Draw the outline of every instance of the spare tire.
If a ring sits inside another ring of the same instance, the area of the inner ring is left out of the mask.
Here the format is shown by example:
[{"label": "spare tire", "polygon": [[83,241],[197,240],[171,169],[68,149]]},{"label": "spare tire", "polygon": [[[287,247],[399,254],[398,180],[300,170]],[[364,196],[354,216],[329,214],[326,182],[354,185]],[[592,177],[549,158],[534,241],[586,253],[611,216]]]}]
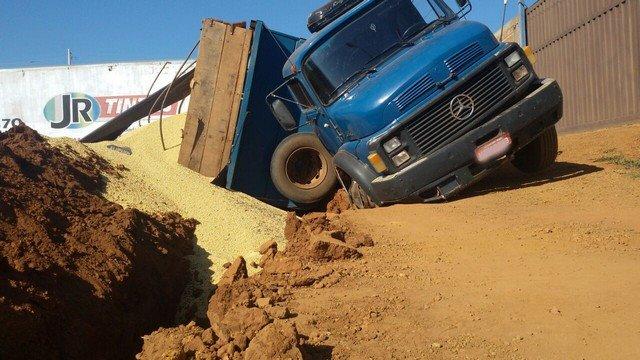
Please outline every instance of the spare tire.
[{"label": "spare tire", "polygon": [[276,187],[281,194],[294,202],[302,204],[314,204],[324,199],[332,193],[337,184],[337,177],[332,157],[314,133],[299,133],[291,135],[283,140],[276,149],[271,160],[271,178]]}]

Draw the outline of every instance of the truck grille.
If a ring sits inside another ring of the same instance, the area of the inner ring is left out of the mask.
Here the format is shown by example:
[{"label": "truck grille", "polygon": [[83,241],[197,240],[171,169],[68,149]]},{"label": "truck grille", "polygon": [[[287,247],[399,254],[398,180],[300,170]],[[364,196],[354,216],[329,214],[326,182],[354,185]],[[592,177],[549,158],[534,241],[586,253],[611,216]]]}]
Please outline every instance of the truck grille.
[{"label": "truck grille", "polygon": [[[433,106],[425,110],[408,123],[405,128],[419,149],[422,155],[427,155],[441,146],[460,136],[459,132],[471,125],[480,126],[477,121],[502,100],[513,90],[512,84],[500,66],[495,66],[477,76],[455,92],[445,97]],[[453,98],[460,94],[465,94],[473,99],[475,106],[474,114],[468,119],[459,120],[454,117],[450,110],[450,104]]]}]

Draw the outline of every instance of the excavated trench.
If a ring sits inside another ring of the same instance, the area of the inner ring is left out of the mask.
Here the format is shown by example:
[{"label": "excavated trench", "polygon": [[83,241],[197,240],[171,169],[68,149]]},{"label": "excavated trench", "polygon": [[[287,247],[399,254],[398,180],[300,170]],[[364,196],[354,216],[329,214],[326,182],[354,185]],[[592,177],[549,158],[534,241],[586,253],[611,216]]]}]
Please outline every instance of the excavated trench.
[{"label": "excavated trench", "polygon": [[[129,170],[121,165],[116,167],[90,150],[81,154],[72,145],[54,146],[31,129],[21,126],[0,135],[0,325],[0,359],[130,359],[136,357],[141,359],[238,358],[258,359],[280,357],[299,359],[316,351],[308,338],[298,333],[286,305],[290,292],[296,287],[331,286],[343,275],[332,270],[330,261],[361,258],[359,247],[372,245],[372,240],[355,233],[325,213],[308,214],[301,219],[289,213],[283,236],[287,241],[286,249],[278,252],[276,240],[271,240],[261,247],[260,273],[249,278],[245,261],[241,258],[227,270],[209,304],[204,328],[192,324],[172,328],[191,273],[187,259],[194,253],[196,220],[184,219],[177,213],[148,214],[135,209],[129,209],[105,199],[105,180],[126,176]],[[340,192],[328,205],[328,212],[336,214],[349,207],[347,196]]]},{"label": "excavated trench", "polygon": [[142,346],[142,336],[162,326],[172,326],[177,307],[188,275],[186,256],[192,252],[195,220],[186,220],[174,213],[149,215],[133,209],[126,209],[101,197],[104,186],[104,174],[127,170],[114,168],[98,156],[78,160],[49,145],[46,140],[27,127],[21,126],[0,135],[0,359],[38,358],[43,359],[132,359]]}]

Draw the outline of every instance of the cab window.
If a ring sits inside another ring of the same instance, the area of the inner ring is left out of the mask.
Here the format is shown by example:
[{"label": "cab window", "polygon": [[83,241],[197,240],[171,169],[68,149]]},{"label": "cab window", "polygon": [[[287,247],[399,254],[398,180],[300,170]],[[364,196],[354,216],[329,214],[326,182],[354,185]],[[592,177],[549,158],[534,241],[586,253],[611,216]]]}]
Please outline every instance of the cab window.
[{"label": "cab window", "polygon": [[310,108],[314,107],[314,106],[309,97],[307,93],[301,83],[296,79],[292,79],[287,85],[295,100],[299,103],[305,108]]}]

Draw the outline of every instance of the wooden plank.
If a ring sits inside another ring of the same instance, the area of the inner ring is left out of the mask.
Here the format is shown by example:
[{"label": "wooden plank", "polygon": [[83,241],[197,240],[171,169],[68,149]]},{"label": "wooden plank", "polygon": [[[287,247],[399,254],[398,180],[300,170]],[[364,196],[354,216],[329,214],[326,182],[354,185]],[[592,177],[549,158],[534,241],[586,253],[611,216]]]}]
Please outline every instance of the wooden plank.
[{"label": "wooden plank", "polygon": [[184,130],[182,143],[178,161],[182,165],[199,172],[204,145],[206,129],[213,100],[212,95],[216,88],[217,83],[218,69],[220,65],[227,26],[228,25],[208,19],[203,22],[199,54],[193,82],[190,104]]},{"label": "wooden plank", "polygon": [[253,36],[253,30],[247,30],[245,34],[244,45],[242,55],[242,60],[239,69],[239,73],[230,120],[227,132],[226,143],[225,141],[222,163],[225,168],[229,161],[234,138],[242,100],[244,95],[243,92],[247,73],[247,69],[252,42]]},{"label": "wooden plank", "polygon": [[240,72],[246,72],[246,69],[238,69],[243,60],[246,29],[228,26],[226,33],[222,54],[222,60],[218,70],[217,83],[210,110],[210,122],[205,128],[206,135],[202,149],[202,159],[200,167],[200,174],[211,177],[217,177],[221,170],[227,164],[223,162],[224,147],[226,143],[234,102],[236,90]]}]

